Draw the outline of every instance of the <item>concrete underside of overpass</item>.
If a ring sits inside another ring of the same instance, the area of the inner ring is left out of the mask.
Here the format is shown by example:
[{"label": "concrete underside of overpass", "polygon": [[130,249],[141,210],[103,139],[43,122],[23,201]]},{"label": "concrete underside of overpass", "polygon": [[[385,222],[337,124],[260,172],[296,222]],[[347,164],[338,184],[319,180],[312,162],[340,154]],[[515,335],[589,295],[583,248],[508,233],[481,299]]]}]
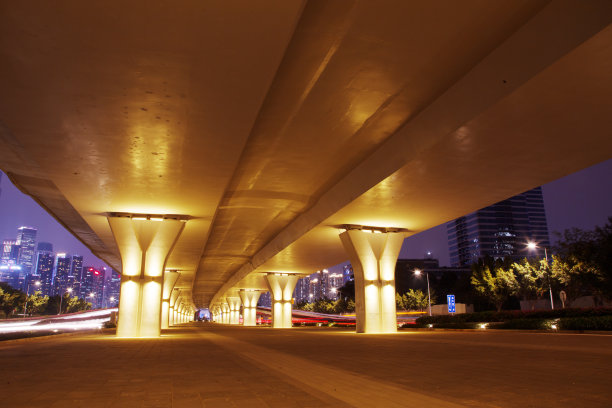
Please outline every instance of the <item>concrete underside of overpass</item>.
[{"label": "concrete underside of overpass", "polygon": [[414,331],[401,332],[396,335],[361,335],[331,328],[300,328],[293,331],[193,324],[167,330],[157,339],[122,339],[106,334],[78,335],[26,341],[8,341],[0,344],[2,405],[13,408],[60,407],[171,407],[176,408],[227,407],[521,407],[609,407],[612,394],[610,389],[612,356],[609,336],[538,333]]},{"label": "concrete underside of overpass", "polygon": [[[449,1],[439,4],[405,1],[194,1],[153,3],[137,0],[112,4],[63,0],[54,2],[1,2],[0,7],[0,167],[23,192],[27,193],[95,253],[123,274],[120,332],[130,336],[155,335],[167,322],[158,321],[178,309],[188,314],[196,307],[222,307],[242,289],[269,290],[268,273],[307,274],[346,260],[356,237],[340,242],[339,225],[401,228],[405,235],[414,234],[500,200],[612,157],[612,102],[612,3],[608,1]],[[377,285],[391,281],[377,270]],[[165,218],[164,227],[147,225]]]}]

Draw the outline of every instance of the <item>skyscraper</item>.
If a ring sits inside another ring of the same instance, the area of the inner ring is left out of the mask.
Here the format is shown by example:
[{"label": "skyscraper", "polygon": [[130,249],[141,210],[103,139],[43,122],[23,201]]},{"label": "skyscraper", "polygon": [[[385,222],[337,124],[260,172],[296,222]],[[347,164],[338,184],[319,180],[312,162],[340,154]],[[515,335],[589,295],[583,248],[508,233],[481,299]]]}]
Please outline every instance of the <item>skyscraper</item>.
[{"label": "skyscraper", "polygon": [[39,275],[41,283],[41,291],[43,295],[51,296],[54,294],[53,285],[53,281],[54,257],[53,253],[43,252],[38,252],[37,259],[36,274]]},{"label": "skyscraper", "polygon": [[83,267],[83,256],[77,255],[73,255],[72,258],[70,271],[68,279],[68,286],[73,288],[73,295],[77,297],[80,293],[80,286],[81,278]]},{"label": "skyscraper", "polygon": [[69,277],[70,275],[71,257],[66,255],[65,253],[58,253],[56,256],[55,268],[54,285],[54,293],[58,295],[63,295],[67,290],[70,286],[69,285],[70,280]]},{"label": "skyscraper", "polygon": [[310,276],[305,277],[298,280],[295,288],[293,296],[297,302],[309,302],[310,282]]},{"label": "skyscraper", "polygon": [[35,259],[35,253],[37,230],[36,228],[23,226],[18,228],[16,244],[20,246],[18,259],[17,263],[22,266],[22,273],[27,274],[32,272]]},{"label": "skyscraper", "polygon": [[19,253],[20,246],[16,242],[15,240],[4,240],[2,246],[2,253],[0,261],[1,265],[13,265],[17,264]]},{"label": "skyscraper", "polygon": [[37,252],[41,252],[52,253],[53,251],[53,244],[48,242],[39,242],[37,245]]},{"label": "skyscraper", "polygon": [[474,212],[447,223],[447,229],[451,261],[451,265],[456,267],[469,265],[483,257],[488,256],[498,259],[507,259],[518,260],[530,255],[526,250],[525,246],[528,241],[536,241],[541,249],[550,245],[544,205],[541,186],[528,191]]},{"label": "skyscraper", "polygon": [[112,269],[110,277],[107,282],[107,287],[105,291],[105,301],[107,307],[115,307],[118,305],[119,301],[120,292],[121,278],[120,274]]},{"label": "skyscraper", "polygon": [[39,242],[37,246],[37,252],[35,273],[38,277],[41,283],[40,289],[43,295],[52,296],[53,294],[53,275],[54,263],[53,244],[46,242]]},{"label": "skyscraper", "polygon": [[91,303],[93,308],[102,307],[103,303],[105,275],[102,271],[91,266],[86,266],[82,268],[79,297],[80,297]]}]

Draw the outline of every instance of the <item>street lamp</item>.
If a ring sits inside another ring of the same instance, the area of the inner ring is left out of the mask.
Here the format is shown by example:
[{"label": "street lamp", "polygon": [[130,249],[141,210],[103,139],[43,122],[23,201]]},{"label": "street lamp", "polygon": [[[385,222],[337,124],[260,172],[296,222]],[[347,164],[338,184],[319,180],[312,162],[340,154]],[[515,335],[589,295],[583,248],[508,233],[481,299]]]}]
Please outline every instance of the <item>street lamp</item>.
[{"label": "street lamp", "polygon": [[60,302],[58,314],[59,315],[61,314],[61,310],[62,306],[63,295],[66,293],[72,293],[72,288],[67,288],[65,292],[60,295]]},{"label": "street lamp", "polygon": [[[29,288],[31,284],[32,283],[28,283],[27,288],[26,295],[26,299],[24,307],[24,318],[27,314],[27,307],[29,292]],[[33,284],[36,286],[40,286],[41,285],[41,281],[37,281]]]},{"label": "street lamp", "polygon": [[333,287],[335,288],[331,288],[331,292],[336,299],[338,299],[338,292],[337,288]]},{"label": "street lamp", "polygon": [[92,306],[92,310],[93,308],[93,304],[95,296],[95,292],[94,294],[93,292],[89,294],[89,297],[91,298]]},{"label": "street lamp", "polygon": [[[113,297],[112,295],[109,299],[110,303],[110,306],[111,308],[115,299],[114,295]],[[107,307],[109,307],[108,304]]]},{"label": "street lamp", "polygon": [[[553,296],[550,278],[550,273],[547,273],[547,276],[549,285],[549,289],[551,305],[551,310],[554,310]],[[531,241],[527,243],[527,248],[531,251],[535,251],[538,247],[536,243],[532,241]],[[548,248],[544,247],[544,251],[545,259],[548,267],[547,249]]]},{"label": "street lamp", "polygon": [[[432,316],[431,305],[430,289],[429,282],[428,274],[426,271],[425,273],[427,280],[428,301],[429,316]],[[416,276],[420,276],[422,272],[421,270],[415,268],[414,273]]]}]

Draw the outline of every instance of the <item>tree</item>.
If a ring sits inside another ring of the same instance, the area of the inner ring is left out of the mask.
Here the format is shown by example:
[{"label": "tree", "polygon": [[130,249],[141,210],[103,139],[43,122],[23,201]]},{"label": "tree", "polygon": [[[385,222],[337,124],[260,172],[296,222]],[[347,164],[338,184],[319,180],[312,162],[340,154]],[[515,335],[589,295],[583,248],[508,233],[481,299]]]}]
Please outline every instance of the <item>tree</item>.
[{"label": "tree", "polygon": [[564,259],[554,254],[551,266],[552,281],[556,282],[559,288],[565,291],[569,306],[576,299],[581,296],[599,293],[601,285],[604,280],[602,273],[592,264],[581,261],[572,256],[567,257]]},{"label": "tree", "polygon": [[597,294],[607,298],[612,297],[612,217],[609,217],[607,223],[601,227],[597,227],[591,231],[587,231],[576,228],[565,230],[562,234],[558,234],[558,241],[553,250],[560,256],[562,260],[570,265],[574,265],[583,264],[582,268],[588,268],[592,270],[597,270],[600,275],[600,281],[597,287]]},{"label": "tree", "polygon": [[27,305],[27,309],[26,313],[29,314],[41,313],[45,309],[49,299],[48,296],[41,296],[41,291],[36,291],[33,295],[28,296]]},{"label": "tree", "polygon": [[24,306],[25,302],[26,294],[19,290],[14,289],[10,286],[6,284],[0,284],[0,308],[4,313],[7,318],[16,310],[22,310]]},{"label": "tree", "polygon": [[483,265],[475,264],[472,271],[471,282],[476,292],[484,296],[495,306],[497,311],[500,311],[505,301],[512,295],[516,294],[518,287],[518,283],[512,269],[508,268],[498,267],[494,269],[494,273],[491,272],[491,268],[487,265]]},{"label": "tree", "polygon": [[549,263],[545,260],[534,261],[530,262],[527,258],[520,263],[513,263],[512,267],[516,273],[516,277],[518,284],[517,292],[515,293],[530,303],[531,310],[535,309],[535,301],[542,298],[549,289],[552,284],[550,278]]},{"label": "tree", "polygon": [[[429,304],[429,298],[427,293],[423,291],[419,290],[410,289],[402,296],[403,300],[403,305],[405,309],[410,310],[420,310],[422,311],[428,308]],[[431,304],[434,305],[435,303],[435,293],[431,292]]]},{"label": "tree", "polygon": [[396,309],[405,310],[406,310],[406,308],[403,296],[398,293],[396,293],[396,299],[395,297],[396,303]]},{"label": "tree", "polygon": [[92,304],[81,298],[73,297],[71,297],[68,301],[65,309],[66,313],[72,313],[91,309],[92,305]]}]

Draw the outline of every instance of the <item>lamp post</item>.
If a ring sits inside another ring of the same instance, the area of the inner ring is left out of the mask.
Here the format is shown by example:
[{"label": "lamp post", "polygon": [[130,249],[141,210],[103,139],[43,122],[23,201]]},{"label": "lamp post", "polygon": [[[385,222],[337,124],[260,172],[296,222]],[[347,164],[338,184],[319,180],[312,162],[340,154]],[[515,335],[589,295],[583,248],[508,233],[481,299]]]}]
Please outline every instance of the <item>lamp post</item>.
[{"label": "lamp post", "polygon": [[[426,271],[425,273],[427,280],[428,301],[428,304],[429,316],[432,316],[431,305],[430,288],[428,274]],[[422,272],[421,270],[415,268],[414,273],[416,276],[420,276]]]},{"label": "lamp post", "polygon": [[91,299],[92,305],[92,309],[94,309],[94,304],[95,292],[94,294],[93,292],[89,294],[89,296]]},{"label": "lamp post", "polygon": [[[550,274],[547,270],[547,275],[549,286],[549,290],[551,306],[551,310],[554,310],[553,296],[551,283],[550,278]],[[527,248],[532,251],[536,250],[538,247],[536,243],[532,241],[527,243]],[[548,267],[547,251],[547,249],[545,246],[544,248],[544,251],[545,259]]]},{"label": "lamp post", "polygon": [[[29,288],[31,284],[30,282],[27,286],[26,297],[26,299],[24,307],[24,318],[27,314],[27,307],[29,292]],[[36,286],[40,286],[41,285],[41,281],[37,281],[33,284]]]},{"label": "lamp post", "polygon": [[112,306],[115,299],[114,295],[113,297],[112,295],[109,299],[110,302],[110,306],[107,303],[107,307],[113,307]]},{"label": "lamp post", "polygon": [[62,303],[63,299],[63,295],[66,293],[70,293],[72,292],[72,288],[67,288],[65,292],[60,295],[60,302],[58,314],[59,316],[61,313]]}]

